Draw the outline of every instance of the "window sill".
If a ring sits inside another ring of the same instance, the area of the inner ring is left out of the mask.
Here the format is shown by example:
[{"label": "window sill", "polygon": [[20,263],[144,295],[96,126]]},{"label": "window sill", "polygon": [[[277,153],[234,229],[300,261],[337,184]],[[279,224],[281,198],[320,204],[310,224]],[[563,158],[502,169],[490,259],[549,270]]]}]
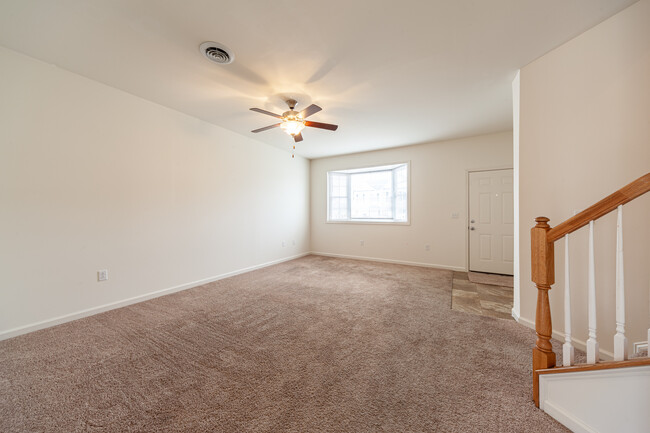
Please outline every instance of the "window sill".
[{"label": "window sill", "polygon": [[329,224],[354,224],[377,225],[410,225],[410,221],[387,221],[365,220],[353,220],[337,221],[327,220],[326,223]]}]

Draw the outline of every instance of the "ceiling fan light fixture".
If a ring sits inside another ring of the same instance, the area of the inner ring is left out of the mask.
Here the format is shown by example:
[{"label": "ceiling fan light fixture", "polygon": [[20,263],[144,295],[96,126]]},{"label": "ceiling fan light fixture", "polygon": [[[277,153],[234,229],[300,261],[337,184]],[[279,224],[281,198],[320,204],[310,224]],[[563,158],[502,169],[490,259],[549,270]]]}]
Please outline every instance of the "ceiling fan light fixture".
[{"label": "ceiling fan light fixture", "polygon": [[281,127],[286,133],[293,136],[300,133],[305,127],[304,120],[296,119],[287,119],[282,121]]},{"label": "ceiling fan light fixture", "polygon": [[309,127],[335,131],[338,129],[338,125],[311,121],[304,119],[322,110],[319,106],[312,104],[300,112],[294,110],[297,103],[294,99],[290,99],[286,101],[290,109],[280,115],[260,108],[250,108],[250,110],[276,118],[281,122],[264,127],[252,130],[251,133],[258,133],[279,127],[294,139],[294,142],[301,142],[303,139],[301,132],[305,127]]}]

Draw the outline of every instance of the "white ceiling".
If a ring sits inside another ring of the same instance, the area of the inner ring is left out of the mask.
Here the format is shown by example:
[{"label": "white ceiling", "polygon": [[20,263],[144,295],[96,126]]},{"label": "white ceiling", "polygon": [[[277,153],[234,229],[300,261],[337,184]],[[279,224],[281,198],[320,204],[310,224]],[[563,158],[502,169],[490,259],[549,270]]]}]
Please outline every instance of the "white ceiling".
[{"label": "white ceiling", "polygon": [[[218,1],[212,0],[0,0],[0,44],[9,48],[149,100],[289,151],[294,141],[279,128],[253,135],[250,130],[275,123],[273,118],[247,110],[254,106],[280,113],[287,109],[281,98],[291,96],[299,101],[298,110],[314,102],[324,108],[309,120],[340,124],[337,132],[306,128],[295,153],[312,158],[392,147],[508,130],[512,128],[511,83],[516,70],[635,2],[631,0],[415,0],[388,1],[370,0],[273,1],[263,0]],[[198,45],[206,40],[221,42],[233,50],[237,59],[231,65],[219,65],[206,61],[199,52]]]}]

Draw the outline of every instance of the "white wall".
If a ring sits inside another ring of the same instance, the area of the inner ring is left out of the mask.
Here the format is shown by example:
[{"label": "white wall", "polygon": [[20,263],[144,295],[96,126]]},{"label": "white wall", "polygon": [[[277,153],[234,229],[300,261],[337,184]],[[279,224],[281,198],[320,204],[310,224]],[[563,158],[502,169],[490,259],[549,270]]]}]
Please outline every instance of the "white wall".
[{"label": "white wall", "polygon": [[[521,318],[531,326],[534,320],[537,291],[530,280],[530,230],[536,216],[548,216],[552,227],[572,216],[574,211],[584,209],[630,182],[650,171],[650,0],[643,0],[521,69],[520,154]],[[626,299],[629,342],[646,341],[648,325],[648,290],[650,283],[650,193],[627,205],[624,210]],[[614,212],[596,223],[596,271],[598,302],[598,334],[601,349],[612,352],[615,326],[614,259],[616,216]],[[587,232],[583,229],[574,235],[571,241],[573,326],[574,337],[586,341]],[[562,304],[564,243],[561,239],[555,246],[556,284],[550,294],[554,329],[560,332],[564,329]]]},{"label": "white wall", "polygon": [[[0,337],[6,337],[63,320],[94,312],[99,308],[166,289],[183,287],[250,267],[309,252],[309,162],[275,148],[0,47],[0,323]],[[98,283],[96,271],[108,268],[109,281]]]},{"label": "white wall", "polygon": [[[320,159],[311,161],[311,233],[312,251],[323,254],[359,257],[424,265],[460,270],[465,270],[467,263],[467,171],[472,170],[512,167],[512,132],[505,132],[477,137]],[[410,225],[365,224],[361,223],[326,223],[326,175],[327,171],[396,163],[410,161],[411,200]],[[459,213],[459,219],[452,219],[452,213]],[[424,251],[427,244],[431,247],[430,251]],[[362,239],[365,246],[359,245]]]}]

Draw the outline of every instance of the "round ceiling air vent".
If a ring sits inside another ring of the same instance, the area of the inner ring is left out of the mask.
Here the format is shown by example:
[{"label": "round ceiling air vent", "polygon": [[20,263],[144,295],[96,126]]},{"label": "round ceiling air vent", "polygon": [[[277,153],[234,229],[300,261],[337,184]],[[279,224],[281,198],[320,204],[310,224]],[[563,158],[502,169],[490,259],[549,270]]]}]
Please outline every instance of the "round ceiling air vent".
[{"label": "round ceiling air vent", "polygon": [[212,42],[208,41],[201,44],[200,47],[200,52],[209,60],[216,63],[223,64],[228,64],[234,62],[234,55],[231,50],[222,44],[216,42]]}]

